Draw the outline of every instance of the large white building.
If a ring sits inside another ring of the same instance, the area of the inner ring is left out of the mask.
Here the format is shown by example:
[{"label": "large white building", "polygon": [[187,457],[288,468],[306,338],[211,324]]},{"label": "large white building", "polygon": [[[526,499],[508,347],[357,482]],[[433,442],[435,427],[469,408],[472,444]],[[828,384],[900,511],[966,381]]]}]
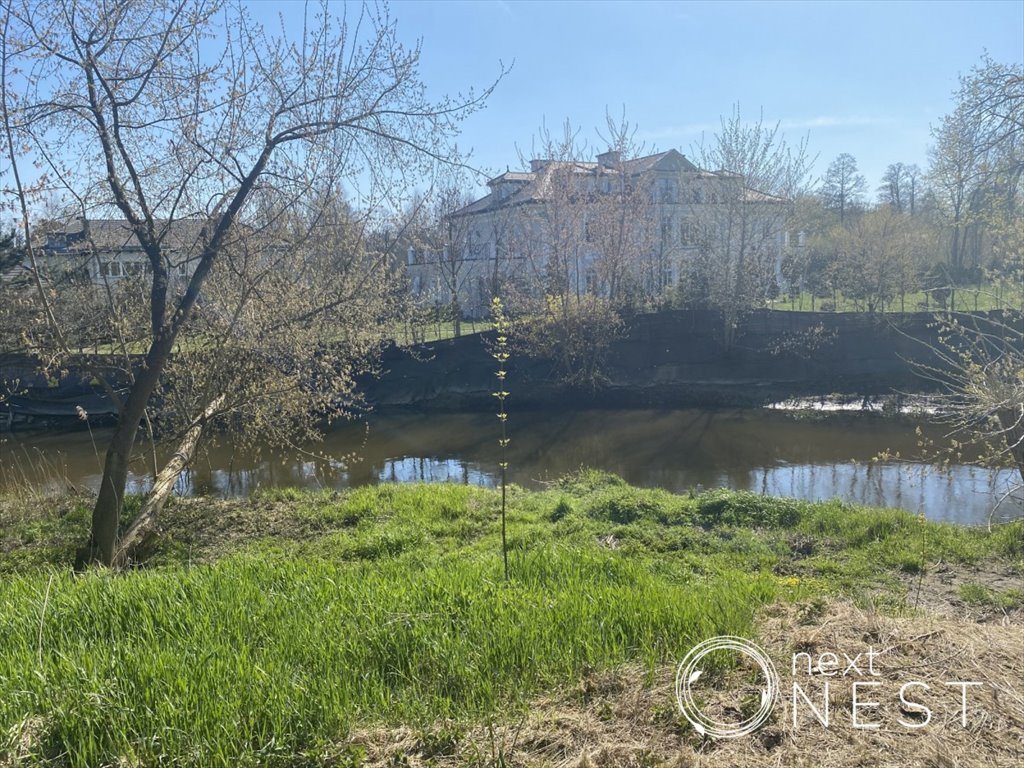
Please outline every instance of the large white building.
[{"label": "large white building", "polygon": [[701,170],[676,149],[625,161],[615,152],[600,153],[593,162],[532,159],[529,171],[508,171],[488,181],[490,193],[449,216],[449,246],[438,254],[409,250],[407,266],[413,290],[424,303],[457,304],[463,315],[478,316],[485,313],[492,296],[510,282],[534,291],[579,291],[614,296],[629,290],[653,297],[692,278],[707,262],[743,254],[738,262],[748,270],[770,270],[775,278],[788,240],[785,229],[789,204],[785,199],[749,188],[735,172]]}]

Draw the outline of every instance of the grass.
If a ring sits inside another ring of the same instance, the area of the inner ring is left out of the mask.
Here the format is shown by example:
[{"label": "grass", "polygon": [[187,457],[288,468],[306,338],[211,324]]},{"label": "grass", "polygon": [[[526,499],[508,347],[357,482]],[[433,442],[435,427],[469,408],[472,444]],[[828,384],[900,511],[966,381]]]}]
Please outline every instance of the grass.
[{"label": "grass", "polygon": [[814,504],[718,490],[692,497],[630,487],[614,476],[585,471],[540,493],[509,489],[511,582],[503,583],[497,518],[500,501],[495,491],[460,485],[376,486],[342,492],[266,491],[243,501],[179,500],[166,511],[162,535],[139,568],[120,574],[98,571],[75,577],[67,568],[88,523],[88,500],[0,500],[0,705],[0,766],[17,753],[30,765],[321,765],[328,758],[359,765],[358,748],[341,747],[353,729],[373,725],[459,723],[520,713],[538,693],[566,688],[593,673],[636,664],[648,674],[680,659],[695,642],[716,634],[756,635],[759,610],[778,601],[814,605],[821,595],[842,594],[865,599],[879,589],[899,590],[908,568],[935,562],[1020,561],[1024,556],[1024,523],[985,531],[927,522],[901,511],[861,509],[837,502]]},{"label": "grass", "polygon": [[1024,608],[1024,589],[1013,589],[997,590],[981,584],[970,582],[959,586],[959,597],[964,603],[974,606],[995,608],[1001,610],[1010,610]]},{"label": "grass", "polygon": [[[956,288],[952,298],[953,304],[945,307],[933,296],[924,291],[908,292],[901,298],[898,294],[877,311],[896,313],[903,312],[938,312],[947,309],[958,312],[969,312],[988,311],[1002,308],[1015,297],[1001,295],[996,286],[962,286]],[[843,296],[839,291],[835,296],[817,297],[813,299],[814,311],[867,312],[867,300]],[[786,295],[771,304],[772,309],[788,311],[812,311],[812,295],[805,291],[802,294]]]},{"label": "grass", "polygon": [[[419,321],[414,324],[406,323],[398,327],[394,332],[395,342],[404,347],[414,343],[430,343],[455,338],[455,331],[454,322],[449,320],[442,321]],[[492,329],[491,324],[486,320],[463,320],[460,325],[460,335],[464,336],[478,333]]]}]

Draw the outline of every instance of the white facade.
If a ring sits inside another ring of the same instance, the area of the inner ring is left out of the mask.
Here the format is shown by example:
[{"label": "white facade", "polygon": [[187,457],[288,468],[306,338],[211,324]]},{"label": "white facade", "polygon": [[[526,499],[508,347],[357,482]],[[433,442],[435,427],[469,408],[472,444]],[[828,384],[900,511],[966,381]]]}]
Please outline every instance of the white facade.
[{"label": "white facade", "polygon": [[[615,151],[599,155],[594,162],[532,160],[529,172],[507,172],[487,182],[491,193],[451,215],[449,224],[456,232],[451,248],[440,254],[410,253],[406,264],[414,293],[425,303],[447,304],[455,299],[463,315],[485,315],[491,297],[510,283],[527,286],[527,290],[568,290],[613,296],[629,288],[651,297],[676,287],[703,257],[713,258],[724,238],[733,238],[762,261],[769,259],[777,276],[786,239],[784,223],[789,201],[745,187],[742,177],[726,171],[701,170],[676,150],[623,162]],[[743,218],[742,238],[736,223]],[[542,288],[556,280],[557,288]]]}]

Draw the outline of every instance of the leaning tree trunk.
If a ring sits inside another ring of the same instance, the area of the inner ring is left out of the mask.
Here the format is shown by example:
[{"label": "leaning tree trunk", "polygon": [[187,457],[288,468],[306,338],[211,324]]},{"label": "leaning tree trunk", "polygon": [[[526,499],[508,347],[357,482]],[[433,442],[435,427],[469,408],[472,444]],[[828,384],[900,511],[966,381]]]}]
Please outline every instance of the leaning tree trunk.
[{"label": "leaning tree trunk", "polygon": [[222,393],[205,408],[203,413],[185,433],[177,449],[157,475],[154,485],[150,493],[137,516],[117,541],[112,563],[119,566],[127,563],[152,532],[164,505],[171,494],[181,473],[193,458],[205,424],[220,409],[226,398]]}]

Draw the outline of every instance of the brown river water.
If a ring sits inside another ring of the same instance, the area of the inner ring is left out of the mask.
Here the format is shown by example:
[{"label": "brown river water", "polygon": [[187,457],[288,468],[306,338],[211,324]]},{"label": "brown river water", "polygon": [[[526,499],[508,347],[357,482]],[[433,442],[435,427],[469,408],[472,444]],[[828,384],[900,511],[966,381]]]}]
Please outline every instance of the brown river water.
[{"label": "brown river water", "polygon": [[[691,489],[723,487],[815,500],[837,497],[860,504],[900,507],[939,520],[968,524],[986,523],[998,499],[1017,478],[1014,472],[957,465],[941,472],[923,463],[871,461],[885,448],[908,459],[918,454],[914,421],[853,413],[806,416],[771,410],[594,410],[509,414],[509,481],[536,488],[584,465],[617,473],[633,484],[681,492]],[[452,482],[495,486],[498,460],[498,421],[491,414],[387,414],[374,414],[331,430],[322,444],[304,447],[306,451],[242,453],[226,435],[218,437],[179,480],[178,493],[241,496],[261,487],[341,488],[384,482]],[[95,490],[106,431],[63,433],[0,433],[0,490],[26,488],[57,492],[68,484]],[[151,480],[143,455],[132,467],[131,491],[145,491]],[[996,519],[1024,516],[1020,499],[1007,499],[993,512]],[[932,427],[925,431],[938,439],[942,429]]]}]

